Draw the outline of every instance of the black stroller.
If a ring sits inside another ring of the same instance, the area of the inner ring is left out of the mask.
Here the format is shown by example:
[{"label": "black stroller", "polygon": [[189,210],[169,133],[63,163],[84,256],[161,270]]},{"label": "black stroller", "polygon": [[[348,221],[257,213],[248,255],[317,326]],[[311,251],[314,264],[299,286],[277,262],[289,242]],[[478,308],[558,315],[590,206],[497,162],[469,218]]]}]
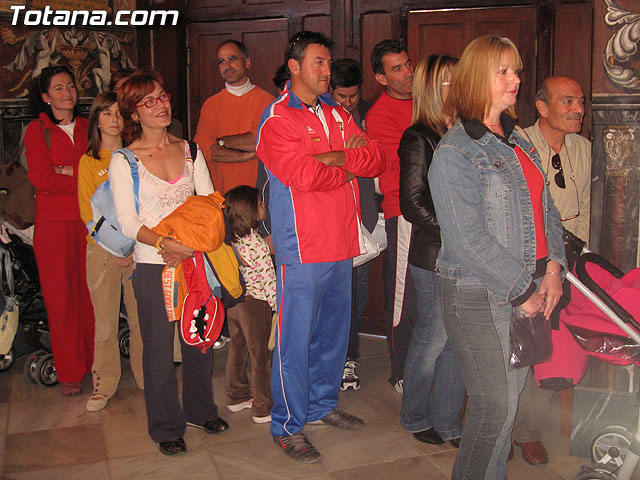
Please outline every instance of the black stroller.
[{"label": "black stroller", "polygon": [[[9,370],[13,365],[19,353],[16,347],[18,336],[23,339],[29,353],[24,365],[24,374],[29,382],[45,387],[51,387],[58,383],[57,375],[51,351],[47,314],[41,292],[39,278],[31,239],[21,231],[16,231],[14,227],[5,222],[0,233],[0,249],[8,253],[10,258],[13,271],[15,293],[19,307],[19,330],[13,345],[8,353],[0,356],[0,372]],[[129,329],[124,304],[121,300],[120,311],[119,332],[118,336],[120,353],[122,357],[129,358]]]}]

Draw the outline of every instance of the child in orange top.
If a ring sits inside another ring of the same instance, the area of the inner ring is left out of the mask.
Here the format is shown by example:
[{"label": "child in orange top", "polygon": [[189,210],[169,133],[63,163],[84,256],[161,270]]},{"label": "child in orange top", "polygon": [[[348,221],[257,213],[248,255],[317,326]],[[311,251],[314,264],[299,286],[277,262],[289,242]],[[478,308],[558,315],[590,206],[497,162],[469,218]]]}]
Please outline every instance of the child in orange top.
[{"label": "child in orange top", "polygon": [[[257,423],[267,423],[271,421],[270,411],[272,404],[270,392],[271,359],[268,346],[272,320],[272,310],[276,310],[276,276],[268,245],[258,232],[258,222],[264,220],[266,212],[265,205],[257,189],[244,185],[228,191],[225,196],[225,214],[229,220],[234,246],[246,264],[240,267],[246,284],[246,294],[245,301],[228,310],[227,315],[231,339],[226,366],[227,408],[233,412],[238,412],[246,408],[252,408],[252,420]],[[246,374],[250,367],[250,376]]]}]

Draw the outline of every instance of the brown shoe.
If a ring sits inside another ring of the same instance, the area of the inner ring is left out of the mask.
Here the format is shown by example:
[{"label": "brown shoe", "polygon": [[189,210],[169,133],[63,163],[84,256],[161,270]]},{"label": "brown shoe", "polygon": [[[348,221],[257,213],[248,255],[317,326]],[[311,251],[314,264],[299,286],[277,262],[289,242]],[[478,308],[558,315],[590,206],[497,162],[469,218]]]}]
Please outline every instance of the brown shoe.
[{"label": "brown shoe", "polygon": [[522,450],[522,456],[529,464],[534,465],[544,464],[548,463],[548,455],[546,450],[543,444],[539,440],[534,442],[515,442]]}]

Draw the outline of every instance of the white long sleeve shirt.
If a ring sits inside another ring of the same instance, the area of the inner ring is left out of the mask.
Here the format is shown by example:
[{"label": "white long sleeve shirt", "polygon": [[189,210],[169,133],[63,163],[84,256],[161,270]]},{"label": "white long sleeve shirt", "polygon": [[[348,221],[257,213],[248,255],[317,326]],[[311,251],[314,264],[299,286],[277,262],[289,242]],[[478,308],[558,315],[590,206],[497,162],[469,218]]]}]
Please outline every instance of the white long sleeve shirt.
[{"label": "white long sleeve shirt", "polygon": [[[185,140],[185,167],[181,177],[173,184],[156,177],[148,171],[138,157],[139,189],[139,212],[136,208],[130,164],[122,153],[114,153],[111,159],[109,171],[109,179],[119,223],[124,234],[131,238],[137,238],[138,232],[143,225],[152,228],[193,195],[206,195],[215,192],[203,154],[199,148],[194,163],[190,158],[189,144]],[[134,251],[134,259],[135,263],[164,264],[162,258],[154,247],[137,241]]]}]

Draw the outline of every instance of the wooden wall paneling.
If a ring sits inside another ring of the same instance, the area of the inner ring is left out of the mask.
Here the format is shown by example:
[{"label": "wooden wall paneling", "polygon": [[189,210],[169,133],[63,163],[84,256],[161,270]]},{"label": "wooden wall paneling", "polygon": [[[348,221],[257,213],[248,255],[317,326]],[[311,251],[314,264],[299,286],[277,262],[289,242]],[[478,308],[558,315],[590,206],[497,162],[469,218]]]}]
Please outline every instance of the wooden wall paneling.
[{"label": "wooden wall paneling", "polygon": [[388,12],[381,12],[379,13],[367,13],[362,15],[361,20],[361,35],[360,44],[362,45],[361,52],[361,62],[363,66],[363,97],[367,100],[372,102],[376,100],[381,93],[383,89],[375,79],[370,60],[370,54],[376,44],[385,39],[394,38],[393,35],[392,15]]},{"label": "wooden wall paneling", "polygon": [[235,20],[259,19],[283,17],[300,19],[302,17],[312,15],[331,15],[331,4],[334,0],[205,0],[189,0],[187,9],[186,18],[191,22],[218,21],[222,19],[226,21]]},{"label": "wooden wall paneling", "polygon": [[283,62],[285,49],[289,35],[288,20],[284,18],[272,19],[190,24],[188,28],[188,42],[190,51],[189,86],[189,128],[190,136],[194,135],[202,103],[208,98],[222,89],[224,84],[217,67],[216,49],[221,42],[229,38],[241,41],[247,46],[252,63],[249,75],[253,83],[274,94],[278,93],[272,81],[275,71]]},{"label": "wooden wall paneling", "polygon": [[509,37],[519,49],[524,65],[523,81],[520,90],[518,106],[519,120],[521,125],[527,126],[533,123],[535,118],[533,102],[536,86],[536,64],[535,53],[536,31],[536,7],[506,7],[504,8],[477,8],[421,11],[409,12],[407,26],[408,48],[415,63],[429,54],[449,54],[459,57],[468,43],[479,36],[487,34],[495,34]]},{"label": "wooden wall paneling", "polygon": [[593,6],[589,3],[580,3],[576,4],[559,4],[556,8],[554,36],[553,75],[566,75],[575,79],[581,86],[586,97],[585,113],[582,134],[590,140],[592,120],[591,107],[591,86],[592,76],[591,61],[593,22]]},{"label": "wooden wall paneling", "polygon": [[332,39],[332,18],[327,15],[310,15],[303,18],[302,29],[305,30],[313,31],[322,33],[328,37]]}]

